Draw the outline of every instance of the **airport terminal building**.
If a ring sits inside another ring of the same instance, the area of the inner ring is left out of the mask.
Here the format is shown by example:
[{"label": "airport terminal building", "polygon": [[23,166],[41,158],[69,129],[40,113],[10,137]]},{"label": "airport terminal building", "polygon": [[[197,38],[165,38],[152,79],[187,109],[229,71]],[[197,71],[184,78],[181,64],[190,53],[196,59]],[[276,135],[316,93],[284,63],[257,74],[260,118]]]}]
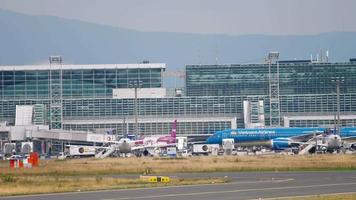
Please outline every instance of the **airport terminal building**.
[{"label": "airport terminal building", "polygon": [[[356,121],[356,103],[355,99],[356,95],[356,59],[350,59],[350,61],[342,63],[312,62],[310,60],[280,61],[278,63],[266,64],[220,65],[190,65],[186,66],[186,92],[187,96],[199,96],[203,97],[210,96],[233,96],[241,99],[237,116],[242,116],[245,110],[244,116],[236,119],[238,127],[244,127],[248,126],[248,122],[258,122],[264,126],[273,126],[276,124],[271,124],[271,106],[276,111],[276,115],[279,120],[278,126],[293,127],[334,127],[339,102],[340,106],[340,126],[354,126]],[[339,88],[339,95],[337,95],[337,88]],[[271,103],[271,99],[276,102]]]},{"label": "airport terminal building", "polygon": [[[165,70],[165,64],[157,63],[127,64],[92,65],[66,65],[59,62],[46,65],[24,66],[0,66],[0,121],[5,121],[10,125],[28,125],[32,123],[39,125],[49,125],[51,129],[81,130],[102,133],[115,128],[119,134],[134,133],[137,118],[139,134],[151,135],[169,133],[173,121],[177,119],[179,123],[177,130],[180,134],[193,134],[212,133],[217,130],[236,127],[236,119],[235,114],[238,108],[233,106],[238,105],[235,98],[227,97],[209,97],[205,98],[195,97],[168,97],[165,89],[162,85],[162,74]],[[220,101],[227,105],[223,107],[214,105]],[[137,91],[137,101],[135,101],[135,87]]]},{"label": "airport terminal building", "polygon": [[[182,135],[199,134],[211,134],[218,130],[230,128],[279,126],[292,127],[333,127],[337,110],[337,104],[340,103],[340,116],[342,126],[354,126],[356,122],[356,62],[334,63],[303,61],[281,61],[277,63],[263,64],[209,65],[187,65],[185,69],[185,80],[184,95],[180,96],[168,95],[162,83],[166,65],[159,63],[90,65],[66,65],[59,60],[46,65],[20,66],[0,66],[0,121],[5,121],[11,125],[25,125],[29,123],[40,125],[49,125],[51,129],[60,129],[90,131],[98,133],[114,128],[119,134],[134,133],[137,120],[139,134],[151,135],[156,134],[167,134],[174,119],[178,120],[177,133]],[[337,87],[340,91],[337,96]]]}]

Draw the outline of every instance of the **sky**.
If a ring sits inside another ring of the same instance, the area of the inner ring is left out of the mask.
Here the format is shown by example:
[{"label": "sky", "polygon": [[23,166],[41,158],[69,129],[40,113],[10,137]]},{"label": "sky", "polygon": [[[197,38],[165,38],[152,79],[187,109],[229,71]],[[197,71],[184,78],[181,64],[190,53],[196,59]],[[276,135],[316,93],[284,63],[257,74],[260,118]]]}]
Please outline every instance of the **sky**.
[{"label": "sky", "polygon": [[151,32],[176,32],[237,35],[256,34],[281,35],[305,35],[316,34],[326,32],[335,32],[356,31],[356,24],[354,20],[356,19],[356,0],[0,0],[0,8],[27,14],[56,16],[64,18],[73,19],[125,28]]}]

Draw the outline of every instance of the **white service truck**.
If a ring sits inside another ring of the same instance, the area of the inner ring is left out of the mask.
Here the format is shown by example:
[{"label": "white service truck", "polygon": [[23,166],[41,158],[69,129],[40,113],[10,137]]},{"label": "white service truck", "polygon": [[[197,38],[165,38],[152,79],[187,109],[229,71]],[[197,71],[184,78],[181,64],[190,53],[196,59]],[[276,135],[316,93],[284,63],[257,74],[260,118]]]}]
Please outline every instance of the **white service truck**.
[{"label": "white service truck", "polygon": [[172,157],[176,157],[177,155],[177,147],[167,147],[167,156]]},{"label": "white service truck", "polygon": [[95,156],[96,151],[96,147],[92,146],[78,145],[66,145],[66,154],[67,156],[72,158],[79,157],[86,157]]},{"label": "white service truck", "polygon": [[180,151],[187,149],[188,145],[188,141],[187,137],[176,137],[177,141],[177,150]]},{"label": "white service truck", "polygon": [[224,152],[225,155],[231,155],[234,148],[234,139],[230,138],[227,138],[222,140],[222,145]]},{"label": "white service truck", "polygon": [[205,155],[214,154],[218,152],[220,147],[219,144],[195,144],[193,145],[192,154],[195,155]]}]

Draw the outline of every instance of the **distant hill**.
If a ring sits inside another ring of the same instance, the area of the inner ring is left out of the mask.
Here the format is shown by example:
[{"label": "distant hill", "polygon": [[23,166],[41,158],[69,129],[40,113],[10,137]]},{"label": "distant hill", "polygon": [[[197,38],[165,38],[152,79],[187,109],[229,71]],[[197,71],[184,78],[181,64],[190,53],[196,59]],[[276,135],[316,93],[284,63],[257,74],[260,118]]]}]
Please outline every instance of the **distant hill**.
[{"label": "distant hill", "polygon": [[9,11],[0,10],[0,65],[35,64],[46,63],[49,55],[62,55],[65,63],[85,64],[90,63],[136,63],[146,60],[153,62],[162,62],[167,63],[167,70],[183,69],[186,64],[213,64],[262,62],[267,52],[272,50],[281,52],[281,59],[309,59],[311,52],[315,55],[322,49],[330,51],[330,61],[346,61],[351,57],[356,57],[356,32],[341,32],[323,33],[318,35],[288,36],[252,35],[235,36],[223,35],[178,33],[144,32],[102,25],[91,23],[48,16],[36,16],[21,14]]}]

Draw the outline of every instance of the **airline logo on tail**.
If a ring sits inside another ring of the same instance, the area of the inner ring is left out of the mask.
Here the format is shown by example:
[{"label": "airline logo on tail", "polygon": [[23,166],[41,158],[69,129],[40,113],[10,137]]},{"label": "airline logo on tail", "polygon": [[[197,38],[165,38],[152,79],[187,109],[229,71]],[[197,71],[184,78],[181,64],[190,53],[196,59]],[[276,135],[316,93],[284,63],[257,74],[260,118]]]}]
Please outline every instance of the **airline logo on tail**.
[{"label": "airline logo on tail", "polygon": [[177,120],[174,120],[171,131],[171,135],[170,133],[171,137],[176,138],[176,132],[177,124]]}]

